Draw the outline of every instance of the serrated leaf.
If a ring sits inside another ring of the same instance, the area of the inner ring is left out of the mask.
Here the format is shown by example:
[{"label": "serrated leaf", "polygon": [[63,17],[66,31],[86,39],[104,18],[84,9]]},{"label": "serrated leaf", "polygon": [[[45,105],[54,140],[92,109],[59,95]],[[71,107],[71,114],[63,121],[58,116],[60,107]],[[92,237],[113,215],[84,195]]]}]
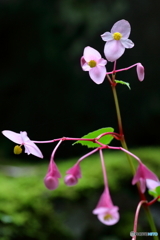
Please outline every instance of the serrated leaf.
[{"label": "serrated leaf", "polygon": [[126,82],[119,80],[115,80],[116,83],[121,83],[119,84],[126,85],[131,91],[130,84],[127,82]]},{"label": "serrated leaf", "polygon": [[[81,138],[88,139],[94,139],[100,135],[107,132],[114,132],[114,129],[110,127],[106,128],[102,128],[95,131],[91,132],[86,135],[85,135]],[[79,143],[84,146],[87,146],[89,148],[95,148],[99,147],[99,144],[89,141],[79,140],[75,142],[72,145]],[[98,140],[100,142],[107,145],[108,144],[112,141],[113,137],[114,136],[108,135],[106,135],[104,136]]]}]

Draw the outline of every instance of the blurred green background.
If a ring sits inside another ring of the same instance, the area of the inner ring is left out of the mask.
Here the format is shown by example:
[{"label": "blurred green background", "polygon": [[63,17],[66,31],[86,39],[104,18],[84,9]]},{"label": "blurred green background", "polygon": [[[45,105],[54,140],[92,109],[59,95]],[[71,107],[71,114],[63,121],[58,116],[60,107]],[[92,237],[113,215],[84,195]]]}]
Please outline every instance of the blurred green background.
[{"label": "blurred green background", "polygon": [[[160,4],[158,0],[151,1],[147,0],[80,0],[0,0],[0,107],[1,111],[0,126],[1,130],[27,131],[30,138],[36,140],[46,140],[65,136],[79,137],[98,128],[111,126],[118,130],[113,98],[109,83],[105,81],[102,85],[96,85],[80,67],[80,57],[82,56],[84,47],[90,46],[96,49],[104,56],[103,52],[104,44],[100,36],[104,31],[109,31],[114,23],[122,18],[129,21],[131,25],[131,33],[130,38],[135,44],[134,49],[126,50],[124,55],[118,60],[117,67],[120,68],[129,66],[139,61],[145,66],[146,74],[144,82],[138,82],[135,69],[117,74],[117,78],[130,83],[131,91],[124,86],[117,86],[118,93],[126,139],[130,147],[142,147],[141,154],[150,163],[152,168],[157,171],[160,139],[160,104],[159,57],[160,53],[159,34],[160,15],[159,14]],[[133,212],[138,201],[130,187],[131,174],[127,175],[118,165],[123,166],[123,162],[116,162],[114,167],[110,166],[111,172],[110,177],[118,179],[111,186],[116,204],[121,206],[122,213],[125,209],[124,203],[131,202],[122,218],[121,223],[110,228],[102,225],[91,213],[102,191],[102,178],[97,166],[90,172],[90,162],[86,165],[85,174],[91,178],[84,178],[84,183],[77,186],[70,190],[64,187],[56,193],[45,190],[42,181],[47,169],[47,163],[23,154],[17,157],[13,155],[13,148],[14,144],[1,135],[0,140],[1,187],[0,208],[1,220],[0,239],[4,240],[35,239],[39,240],[48,239],[107,240],[128,239],[133,221]],[[72,147],[70,142],[64,142],[57,154],[57,158],[62,165],[64,172],[76,161],[77,157],[87,152],[86,148],[76,145]],[[50,156],[53,145],[40,145],[46,161]],[[144,230],[143,225],[147,224],[142,217],[140,230]],[[157,148],[151,148],[148,153],[144,146],[157,146]],[[112,63],[107,63],[107,71],[112,70]],[[84,206],[84,216],[81,216],[81,202]],[[90,183],[94,179],[98,182],[92,187]],[[11,167],[16,171],[15,175],[9,172]],[[111,162],[121,156],[111,157]],[[124,225],[128,223],[128,230],[124,229]],[[24,172],[29,166],[28,175]],[[68,220],[65,215],[72,215]],[[144,231],[150,231],[148,226]],[[124,155],[126,167],[128,166]],[[97,157],[93,160],[96,164]],[[65,223],[69,221],[69,226]],[[118,184],[119,188],[114,187]]]}]

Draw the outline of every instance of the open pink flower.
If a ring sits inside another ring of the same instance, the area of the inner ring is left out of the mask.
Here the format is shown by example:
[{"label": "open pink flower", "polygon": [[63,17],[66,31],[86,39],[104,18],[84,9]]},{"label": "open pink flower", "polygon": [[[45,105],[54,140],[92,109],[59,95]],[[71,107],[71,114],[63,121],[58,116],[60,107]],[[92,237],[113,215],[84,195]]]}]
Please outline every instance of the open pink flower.
[{"label": "open pink flower", "polygon": [[132,181],[132,184],[134,184],[138,182],[139,180],[140,184],[140,188],[142,193],[144,193],[146,189],[146,180],[148,179],[153,180],[159,182],[158,177],[151,171],[142,163],[140,163],[138,167],[137,171]]},{"label": "open pink flower", "polygon": [[143,65],[141,63],[137,63],[137,67],[136,68],[139,81],[143,81],[144,79],[144,74],[145,74]]},{"label": "open pink flower", "polygon": [[73,185],[77,184],[78,180],[78,178],[79,178],[83,177],[81,176],[81,172],[80,167],[78,163],[77,163],[65,173],[67,173],[67,174],[64,179],[65,184],[69,186],[73,186]]},{"label": "open pink flower", "polygon": [[104,190],[96,207],[93,211],[93,214],[97,215],[98,218],[103,224],[108,225],[112,225],[116,224],[119,220],[119,218],[118,207],[113,205],[109,192],[108,188],[106,187]]},{"label": "open pink flower", "polygon": [[34,155],[40,158],[43,158],[43,156],[40,150],[35,144],[35,143],[28,138],[27,133],[28,132],[22,131],[21,130],[20,134],[16,133],[12,131],[7,130],[3,130],[5,131],[2,131],[2,134],[9,139],[14,142],[21,145],[24,145],[25,151],[25,153]]},{"label": "open pink flower", "polygon": [[59,182],[58,178],[61,178],[61,175],[59,171],[57,166],[53,160],[51,160],[49,166],[48,171],[44,179],[44,183],[46,187],[50,190],[53,190],[57,188],[59,184]]},{"label": "open pink flower", "polygon": [[129,39],[128,38],[130,34],[131,28],[129,22],[125,20],[120,20],[114,24],[111,30],[111,32],[105,32],[105,33],[101,35],[102,39],[107,42],[106,43],[104,49],[104,53],[107,59],[107,60],[112,62],[115,61],[122,56],[125,50],[125,48],[132,48],[134,45],[134,43]]},{"label": "open pink flower", "polygon": [[89,71],[90,78],[97,84],[101,84],[104,80],[106,75],[106,70],[105,66],[107,63],[107,61],[101,57],[100,53],[98,51],[91,47],[87,46],[88,47],[85,47],[83,55],[81,58],[81,66],[84,71]]}]

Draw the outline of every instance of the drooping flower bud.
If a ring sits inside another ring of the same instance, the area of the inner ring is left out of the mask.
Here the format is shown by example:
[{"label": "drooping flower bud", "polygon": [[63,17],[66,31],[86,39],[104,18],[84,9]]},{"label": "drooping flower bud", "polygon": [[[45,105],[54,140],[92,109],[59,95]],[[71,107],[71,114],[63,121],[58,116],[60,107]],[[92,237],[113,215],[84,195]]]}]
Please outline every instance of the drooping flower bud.
[{"label": "drooping flower bud", "polygon": [[77,184],[78,180],[78,178],[81,178],[81,171],[80,167],[78,163],[77,163],[65,173],[67,173],[67,174],[64,179],[65,184],[68,186],[72,186],[76,184]]},{"label": "drooping flower bud", "polygon": [[143,81],[144,80],[144,76],[145,72],[144,74],[144,68],[142,64],[140,63],[138,63],[136,68],[139,81]]},{"label": "drooping flower bud", "polygon": [[53,160],[51,160],[49,164],[48,172],[47,173],[44,179],[44,183],[47,189],[48,188],[50,190],[54,190],[58,187],[59,183],[58,177],[59,178],[61,178],[61,174],[60,173],[57,166]]}]

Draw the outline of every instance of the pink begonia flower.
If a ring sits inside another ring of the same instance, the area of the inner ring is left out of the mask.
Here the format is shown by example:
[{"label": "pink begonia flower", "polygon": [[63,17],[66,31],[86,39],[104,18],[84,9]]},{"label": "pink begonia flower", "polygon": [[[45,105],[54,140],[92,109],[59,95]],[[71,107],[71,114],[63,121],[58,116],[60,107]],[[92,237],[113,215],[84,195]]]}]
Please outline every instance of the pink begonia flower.
[{"label": "pink begonia flower", "polygon": [[117,21],[113,26],[111,30],[111,32],[105,32],[105,33],[101,35],[102,39],[107,42],[106,43],[104,49],[104,53],[107,59],[107,60],[112,62],[115,61],[122,56],[125,50],[125,48],[132,48],[134,45],[134,43],[129,39],[128,38],[130,34],[131,28],[129,22],[125,20],[119,20],[121,21]]},{"label": "pink begonia flower", "polygon": [[61,175],[59,171],[57,166],[53,160],[51,160],[49,166],[48,171],[44,179],[44,183],[46,187],[50,190],[53,190],[57,188],[59,184],[59,182],[58,178],[61,178]]},{"label": "pink begonia flower", "polygon": [[108,225],[112,225],[116,224],[119,220],[119,216],[118,209],[119,209],[118,207],[113,205],[109,192],[108,188],[106,187],[100,198],[100,199],[96,207],[93,211],[93,214],[97,215],[98,218],[103,224]]},{"label": "pink begonia flower", "polygon": [[65,173],[69,174],[65,176],[64,180],[65,184],[69,186],[73,186],[73,185],[77,184],[78,180],[78,178],[79,178],[83,177],[81,175],[81,170],[79,164],[76,163],[76,164]]},{"label": "pink begonia flower", "polygon": [[142,64],[140,63],[138,63],[136,68],[139,81],[143,81],[144,79],[144,68]]},{"label": "pink begonia flower", "polygon": [[148,179],[153,180],[158,182],[159,181],[157,176],[151,171],[142,163],[140,163],[138,167],[137,171],[132,181],[132,183],[133,185],[139,181],[140,183],[140,188],[142,193],[144,193],[146,189],[146,180]]},{"label": "pink begonia flower", "polygon": [[9,139],[14,142],[21,145],[24,145],[25,151],[25,153],[34,155],[40,158],[43,158],[43,156],[40,150],[33,141],[30,140],[27,135],[27,132],[23,131],[21,131],[19,135],[19,133],[12,132],[14,131],[5,130],[1,132],[3,133],[2,134]]},{"label": "pink begonia flower", "polygon": [[150,179],[146,179],[146,183],[147,187],[149,190],[153,190],[157,187],[160,186],[160,181],[155,181]]},{"label": "pink begonia flower", "polygon": [[106,70],[105,66],[107,63],[107,61],[101,57],[100,53],[98,51],[91,47],[87,46],[88,47],[85,47],[83,55],[81,58],[81,66],[84,71],[89,71],[90,78],[97,84],[101,84],[104,80],[106,75]]}]

